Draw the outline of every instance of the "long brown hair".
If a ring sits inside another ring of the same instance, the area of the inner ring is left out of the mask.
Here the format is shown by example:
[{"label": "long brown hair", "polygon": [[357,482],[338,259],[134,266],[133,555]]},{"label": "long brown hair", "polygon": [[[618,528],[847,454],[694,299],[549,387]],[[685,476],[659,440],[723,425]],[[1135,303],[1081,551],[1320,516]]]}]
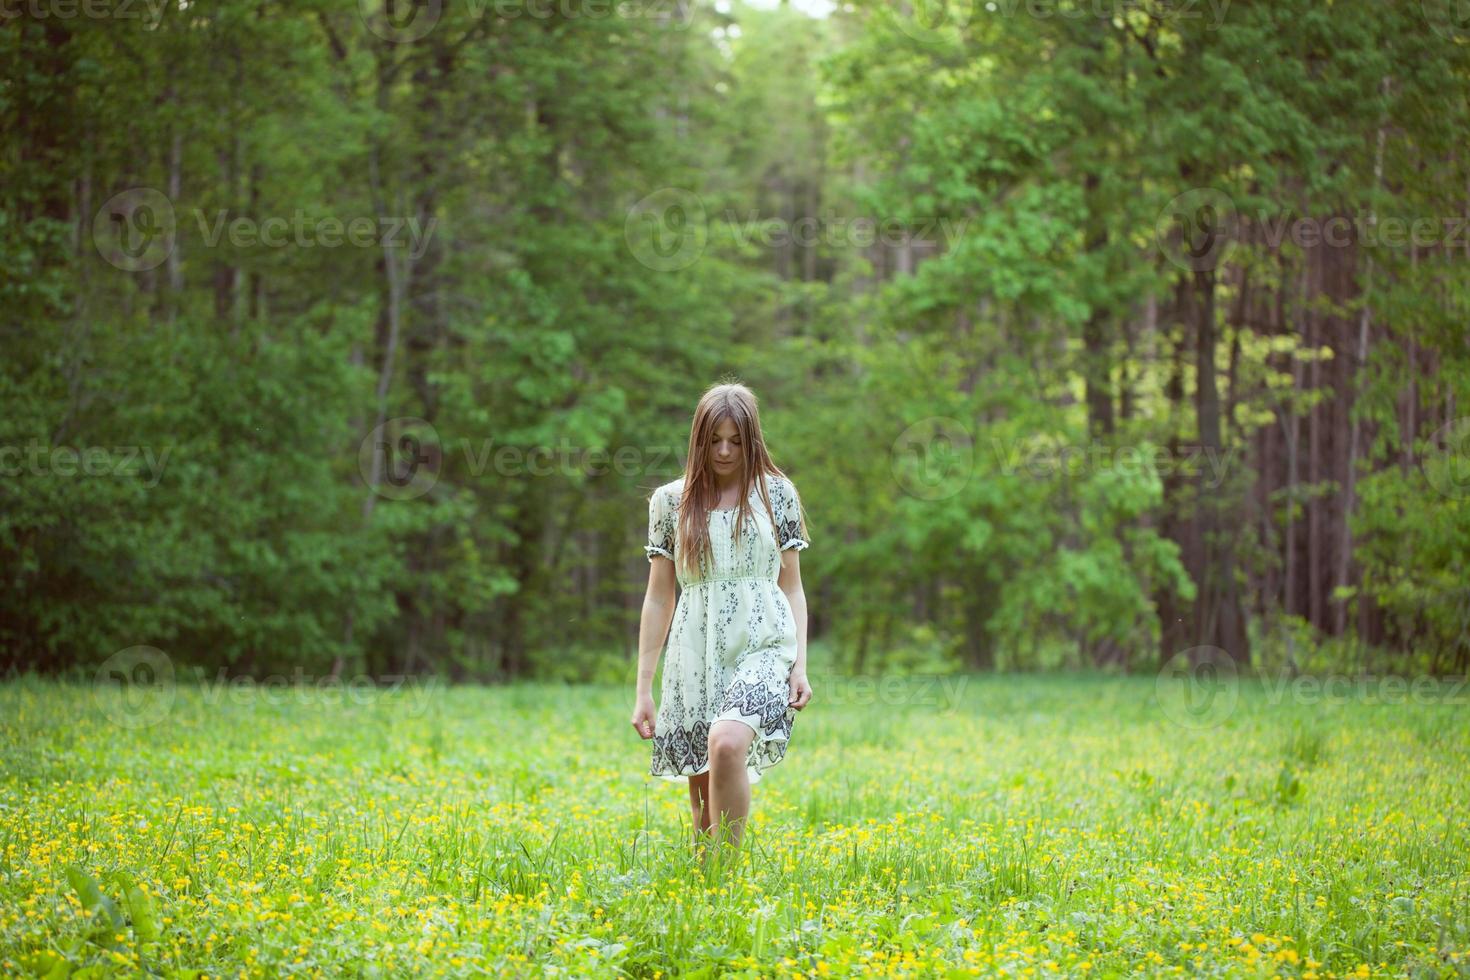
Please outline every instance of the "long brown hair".
[{"label": "long brown hair", "polygon": [[[759,486],[761,500],[774,528],[776,523],[766,478],[785,475],[773,462],[766,448],[759,421],[758,400],[750,389],[740,383],[719,383],[708,388],[698,402],[692,422],[676,533],[683,545],[679,561],[692,578],[697,568],[712,560],[708,515],[718,502],[718,491],[710,461],[710,445],[719,424],[727,419],[733,421],[739,433],[743,455],[743,478],[734,531],[737,542],[748,518],[754,520],[749,501],[752,485]],[[800,515],[802,536],[807,533],[804,512]]]}]

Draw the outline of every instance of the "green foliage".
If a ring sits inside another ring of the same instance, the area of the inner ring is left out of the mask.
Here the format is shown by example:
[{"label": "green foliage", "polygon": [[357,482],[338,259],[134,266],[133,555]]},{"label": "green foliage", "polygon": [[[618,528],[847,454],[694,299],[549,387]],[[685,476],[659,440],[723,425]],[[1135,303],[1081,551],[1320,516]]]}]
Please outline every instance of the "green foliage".
[{"label": "green foliage", "polygon": [[[1364,571],[1363,588],[1390,615],[1394,642],[1401,654],[1409,654],[1415,645],[1433,653],[1431,661],[1420,669],[1445,670],[1452,662],[1465,663],[1470,655],[1470,533],[1470,502],[1460,493],[1443,491],[1454,486],[1447,471],[1464,463],[1438,454],[1435,447],[1425,447],[1425,470],[1410,470],[1407,475],[1400,468],[1390,467],[1365,477],[1359,484],[1362,506],[1353,526]],[[1426,479],[1426,471],[1439,474],[1432,482]]]},{"label": "green foliage", "polygon": [[[803,559],[812,635],[832,660],[862,670],[1150,664],[1188,603],[1210,622],[1222,594],[1265,589],[1309,514],[1336,509],[1351,528],[1352,576],[1323,590],[1350,632],[1329,641],[1277,609],[1277,595],[1241,597],[1261,664],[1391,664],[1462,670],[1470,655],[1469,524],[1456,452],[1424,440],[1426,422],[1470,402],[1470,361],[1462,344],[1470,291],[1453,251],[1361,244],[1346,260],[1268,237],[1278,219],[1371,210],[1380,218],[1463,214],[1466,45],[1429,5],[1232,3],[1218,22],[1137,6],[1112,17],[1035,16],[1022,5],[923,4],[924,12],[863,0],[816,20],[795,10],[695,5],[678,16],[516,16],[446,3],[421,39],[395,43],[357,9],[228,3],[159,6],[155,23],[21,15],[0,38],[0,299],[0,568],[0,668],[86,672],[116,650],[151,643],[183,666],[247,673],[428,672],[479,678],[624,679],[642,575],[642,499],[683,467],[691,405],[707,384],[730,372],[759,392],[773,458],[801,486],[815,540]],[[1249,224],[1212,279],[1216,348],[1202,351],[1183,296],[1197,281],[1170,259],[1160,227],[1169,202],[1200,188],[1222,192]],[[1333,447],[1356,438],[1355,487],[1337,469],[1277,489],[1261,446],[1334,405],[1344,363],[1355,434],[1334,417]],[[128,271],[104,260],[110,200],[141,187],[166,195],[177,225],[173,251],[156,267]],[[368,484],[358,458],[379,420],[426,419],[433,485],[404,500]],[[405,245],[324,243],[324,223],[393,222]],[[1220,471],[1165,472],[1157,458],[1201,443],[1217,423]],[[231,229],[274,221],[309,230],[281,247]],[[1367,651],[1351,631],[1381,612],[1390,648]],[[657,268],[663,248],[696,243],[697,256],[678,269]],[[1373,343],[1362,359],[1344,342],[1369,321]],[[672,193],[683,209],[638,207]]]}]

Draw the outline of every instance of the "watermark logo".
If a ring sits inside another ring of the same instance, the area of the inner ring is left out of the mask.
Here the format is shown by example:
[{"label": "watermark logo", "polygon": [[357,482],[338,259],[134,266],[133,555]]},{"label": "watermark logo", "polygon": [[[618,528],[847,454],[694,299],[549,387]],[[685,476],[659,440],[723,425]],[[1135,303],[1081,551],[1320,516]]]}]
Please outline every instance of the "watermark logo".
[{"label": "watermark logo", "polygon": [[1175,473],[1191,477],[1200,477],[1202,487],[1218,489],[1227,477],[1236,451],[1234,447],[1222,450],[1217,447],[1185,444],[1168,447],[1147,444],[1114,446],[1097,440],[1084,443],[1040,443],[1030,440],[1012,440],[1008,446],[1000,438],[992,438],[991,443],[999,472],[1009,476],[1022,472],[1036,479],[1044,479],[1067,473],[1113,473],[1130,476],[1156,472],[1161,478]]},{"label": "watermark logo", "polygon": [[929,215],[844,215],[829,209],[820,214],[762,215],[759,208],[741,210],[730,208],[711,216],[697,194],[679,188],[661,188],[632,205],[625,221],[625,239],[632,255],[642,264],[657,271],[677,271],[699,260],[712,236],[745,254],[758,249],[869,249],[879,244],[893,248],[912,246],[921,253],[932,254],[964,236],[971,219]]},{"label": "watermark logo", "polygon": [[636,260],[654,271],[676,271],[692,265],[703,254],[708,238],[707,214],[702,200],[698,195],[686,190],[671,187],[661,189],[646,196],[631,207],[625,221],[625,241]]},{"label": "watermark logo", "polygon": [[[227,209],[218,209],[211,215],[198,208],[184,210],[185,217],[192,215],[200,244],[213,250],[223,243],[238,249],[380,248],[402,250],[417,261],[429,248],[438,220],[435,215],[422,222],[417,216],[356,216],[345,219],[332,215],[312,214],[299,209],[258,218],[246,215],[231,216]],[[110,198],[94,216],[93,238],[101,258],[122,271],[135,272],[150,270],[164,262],[177,247],[182,229],[174,204],[161,192],[147,187],[124,191]]]},{"label": "watermark logo", "polygon": [[359,12],[366,28],[373,34],[383,40],[392,43],[406,43],[418,40],[427,35],[438,24],[443,12],[443,0],[359,0]]},{"label": "watermark logo", "polygon": [[103,662],[94,675],[93,694],[96,705],[109,720],[123,728],[132,729],[146,728],[162,720],[172,708],[176,695],[173,661],[159,649],[146,645],[138,645],[115,652]]},{"label": "watermark logo", "polygon": [[418,718],[425,715],[435,693],[446,686],[444,681],[435,675],[389,674],[374,676],[363,674],[344,676],[329,674],[319,676],[308,674],[298,665],[289,676],[277,673],[258,679],[248,676],[229,677],[226,668],[219,668],[213,682],[204,684],[201,691],[202,702],[211,707],[218,706],[223,699],[239,707],[253,708],[261,705],[275,707],[288,705],[335,708],[344,706],[404,708],[406,717]]},{"label": "watermark logo", "polygon": [[824,701],[831,706],[860,707],[874,706],[893,707],[905,706],[931,708],[934,713],[953,714],[963,700],[963,693],[969,682],[969,675],[964,673],[928,673],[910,672],[899,674],[841,674],[823,675],[816,678]]},{"label": "watermark logo", "polygon": [[53,18],[59,20],[86,19],[91,20],[140,21],[145,31],[155,31],[161,22],[167,0],[71,0],[0,0],[0,24],[23,16],[38,20]]},{"label": "watermark logo", "polygon": [[929,251],[937,251],[946,243],[962,237],[970,222],[969,218],[952,219],[946,216],[911,215],[900,218],[896,216],[840,215],[830,210],[820,216],[805,215],[790,219],[779,216],[761,217],[759,209],[751,209],[742,214],[728,207],[717,222],[728,231],[728,238],[742,248],[785,248],[793,245],[803,248],[825,247],[867,249],[879,244],[892,248],[910,245]]},{"label": "watermark logo", "polygon": [[1463,249],[1470,245],[1470,221],[1463,215],[1411,215],[1360,213],[1354,215],[1336,214],[1323,218],[1297,215],[1290,211],[1269,212],[1258,208],[1251,220],[1254,227],[1259,230],[1259,241],[1272,249],[1277,249],[1288,239],[1302,249],[1359,247],[1365,249],[1400,249],[1410,246],[1420,249]]},{"label": "watermark logo", "polygon": [[[520,19],[547,21],[554,19],[560,21],[595,20],[612,17],[652,19],[664,29],[676,31],[686,29],[691,19],[687,0],[513,0],[456,0],[456,5],[471,22],[478,23],[488,14],[499,20],[508,21]],[[429,34],[443,20],[444,0],[359,0],[359,13],[368,31],[383,40],[396,44],[417,41]]]},{"label": "watermark logo", "polygon": [[1179,268],[1192,271],[1208,271],[1220,266],[1232,250],[1239,237],[1239,221],[1232,197],[1222,191],[1214,188],[1194,188],[1175,197],[1161,210],[1156,220],[1155,232],[1156,244],[1167,260]]},{"label": "watermark logo", "polygon": [[416,417],[395,417],[375,426],[360,443],[358,455],[359,471],[364,483],[380,495],[392,500],[406,500],[416,498],[428,493],[438,481],[443,455],[442,443],[437,430],[429,421]]},{"label": "watermark logo", "polygon": [[39,477],[109,476],[141,479],[145,487],[152,489],[160,482],[173,447],[165,446],[160,454],[151,446],[84,446],[78,447],[49,445],[33,438],[27,446],[9,445],[0,446],[0,475],[11,476],[29,475]]},{"label": "watermark logo", "polygon": [[[976,0],[902,0],[895,14],[895,22],[901,32],[921,44],[937,44],[963,30],[969,23],[972,17]],[[994,10],[994,4],[989,4],[988,9]]]},{"label": "watermark logo", "polygon": [[292,211],[290,216],[272,215],[260,220],[244,215],[230,218],[227,209],[217,209],[212,219],[200,209],[194,209],[194,217],[202,241],[208,248],[217,248],[223,239],[236,248],[338,248],[345,245],[358,248],[404,249],[412,260],[422,258],[430,243],[439,218],[431,215],[425,224],[416,217],[383,216],[379,217],[357,216],[346,220],[330,215],[311,215],[299,209]]},{"label": "watermark logo", "polygon": [[1439,36],[1450,41],[1463,40],[1470,36],[1470,0],[1421,0],[1421,10],[1431,29]]},{"label": "watermark logo", "polygon": [[924,44],[939,43],[945,39],[945,25],[952,25],[950,34],[962,33],[969,24],[982,18],[1012,18],[1024,16],[1036,20],[1075,20],[1087,18],[1108,23],[1118,23],[1141,16],[1156,22],[1203,21],[1191,26],[1210,31],[1218,29],[1223,21],[1231,0],[1109,0],[963,0],[899,0],[895,14],[898,27],[904,34]]},{"label": "watermark logo", "polygon": [[110,198],[95,215],[92,230],[94,242],[102,258],[116,268],[130,272],[148,271],[163,263],[173,251],[177,230],[176,215],[171,201],[162,193],[152,188],[140,187],[121,192]]},{"label": "watermark logo", "polygon": [[1430,436],[1432,450],[1421,458],[1420,465],[1429,484],[1442,495],[1450,499],[1463,500],[1470,496],[1470,417],[1461,417],[1446,423]]},{"label": "watermark logo", "polygon": [[1415,676],[1329,673],[1324,675],[1279,673],[1262,678],[1266,704],[1276,706],[1287,700],[1294,705],[1342,704],[1391,705],[1410,703],[1417,705],[1444,704],[1463,705],[1467,703],[1466,688],[1470,678],[1465,675],[1440,676],[1421,674]]},{"label": "watermark logo", "polygon": [[960,491],[970,479],[974,464],[973,441],[968,428],[959,420],[942,416],[932,416],[917,421],[902,431],[890,447],[890,467],[895,480],[904,492],[919,499],[930,501],[947,498]]},{"label": "watermark logo", "polygon": [[680,447],[653,444],[579,445],[564,439],[555,444],[497,444],[496,436],[443,436],[435,425],[419,417],[396,417],[377,425],[360,440],[357,450],[357,464],[363,484],[388,499],[407,500],[422,496],[434,487],[442,474],[451,472],[463,478],[480,479],[490,472],[502,480],[551,477],[582,479],[613,473],[623,476],[659,474],[666,478],[684,472],[686,467]]},{"label": "watermark logo", "polygon": [[1155,678],[1155,700],[1166,717],[1180,727],[1196,730],[1216,728],[1233,713],[1239,699],[1239,682],[1235,659],[1226,651],[1216,646],[1202,645],[1178,652],[1166,661]]}]

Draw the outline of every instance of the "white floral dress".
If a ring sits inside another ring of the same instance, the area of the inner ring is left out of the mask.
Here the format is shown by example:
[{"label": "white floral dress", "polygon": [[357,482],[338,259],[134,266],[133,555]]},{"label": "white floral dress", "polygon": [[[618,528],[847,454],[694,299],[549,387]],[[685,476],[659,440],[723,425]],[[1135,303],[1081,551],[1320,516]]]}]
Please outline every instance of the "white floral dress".
[{"label": "white floral dress", "polygon": [[780,762],[786,753],[796,709],[790,707],[789,677],[797,657],[796,619],[778,583],[782,551],[809,547],[800,533],[799,500],[794,485],[786,477],[767,475],[766,483],[776,521],[775,533],[756,484],[748,497],[751,510],[740,541],[733,540],[739,507],[715,510],[709,514],[713,568],[705,577],[689,578],[678,565],[677,526],[683,477],[661,486],[650,496],[648,541],[644,549],[650,562],[659,554],[674,561],[681,591],[669,631],[649,774],[674,782],[709,770],[708,735],[713,722],[728,719],[741,721],[756,731],[745,762],[750,783],[758,782],[764,770]]}]

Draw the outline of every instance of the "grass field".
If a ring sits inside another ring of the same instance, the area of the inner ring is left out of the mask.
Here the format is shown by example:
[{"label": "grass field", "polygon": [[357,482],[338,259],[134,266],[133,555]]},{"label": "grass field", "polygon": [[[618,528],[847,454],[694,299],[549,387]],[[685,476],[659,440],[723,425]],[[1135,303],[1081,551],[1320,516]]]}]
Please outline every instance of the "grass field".
[{"label": "grass field", "polygon": [[1345,687],[1330,697],[1250,682],[1204,708],[1140,678],[963,676],[861,686],[815,675],[813,704],[798,715],[788,756],[757,785],[739,865],[703,872],[690,853],[686,789],[646,776],[650,747],[629,728],[632,688],[406,686],[396,691],[177,686],[136,701],[137,691],[21,680],[0,687],[0,964],[7,975],[420,975],[735,976],[884,974],[922,976],[1464,976],[1470,973],[1470,691],[1443,687],[1429,697]]}]

